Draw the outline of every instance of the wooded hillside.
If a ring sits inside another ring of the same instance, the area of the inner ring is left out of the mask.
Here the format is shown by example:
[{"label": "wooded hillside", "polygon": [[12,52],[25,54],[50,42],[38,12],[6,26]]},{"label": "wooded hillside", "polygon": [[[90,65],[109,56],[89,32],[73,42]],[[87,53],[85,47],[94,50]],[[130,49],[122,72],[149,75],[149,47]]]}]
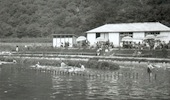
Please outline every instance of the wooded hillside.
[{"label": "wooded hillside", "polygon": [[160,22],[166,25],[170,26],[170,0],[0,0],[0,37],[20,37],[18,38],[27,37],[44,37],[49,36],[52,34],[72,34],[83,35],[85,31],[89,30],[107,23],[114,23],[137,22]]}]

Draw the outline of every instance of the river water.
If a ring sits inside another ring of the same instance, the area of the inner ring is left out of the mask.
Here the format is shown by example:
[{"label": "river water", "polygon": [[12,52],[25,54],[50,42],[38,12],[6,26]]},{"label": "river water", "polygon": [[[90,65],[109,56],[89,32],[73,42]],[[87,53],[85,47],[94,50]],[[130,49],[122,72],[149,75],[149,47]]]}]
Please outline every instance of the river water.
[{"label": "river water", "polygon": [[[166,100],[170,100],[170,71],[161,68],[153,70],[151,76],[147,72],[146,67],[124,67],[117,71],[100,70],[88,69],[92,75],[82,75],[70,74],[54,73],[42,71],[42,72],[30,69],[28,65],[0,65],[0,100],[160,100],[162,99]],[[22,69],[19,68],[22,67]]]}]

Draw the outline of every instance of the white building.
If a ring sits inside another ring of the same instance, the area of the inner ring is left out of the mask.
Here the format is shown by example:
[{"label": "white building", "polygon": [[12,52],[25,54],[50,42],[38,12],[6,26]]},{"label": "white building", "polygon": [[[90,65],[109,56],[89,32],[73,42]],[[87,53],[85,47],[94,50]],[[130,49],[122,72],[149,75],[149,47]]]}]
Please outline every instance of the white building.
[{"label": "white building", "polygon": [[65,43],[69,43],[69,47],[72,47],[75,43],[76,45],[76,40],[77,36],[73,34],[53,34],[53,47],[59,47],[63,46],[64,48],[65,44]]},{"label": "white building", "polygon": [[139,42],[140,42],[148,35],[154,35],[156,37],[158,35],[164,36],[165,37],[161,38],[162,40],[166,42],[166,43],[170,41],[170,28],[158,22],[145,22],[143,23],[129,23],[111,24],[106,24],[102,26],[96,28],[88,31],[86,32],[87,34],[87,40],[91,43],[89,44],[94,45],[96,42],[96,38],[101,37],[109,41],[109,42],[113,42],[114,46],[119,47],[117,46],[121,46],[122,40],[123,37],[128,36],[132,37],[135,40]]}]

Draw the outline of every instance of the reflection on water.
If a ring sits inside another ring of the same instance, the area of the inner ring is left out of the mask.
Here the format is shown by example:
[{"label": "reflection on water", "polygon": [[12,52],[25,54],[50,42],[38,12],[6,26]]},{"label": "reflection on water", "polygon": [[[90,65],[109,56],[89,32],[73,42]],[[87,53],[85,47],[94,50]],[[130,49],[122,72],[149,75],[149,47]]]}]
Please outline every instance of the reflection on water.
[{"label": "reflection on water", "polygon": [[[40,72],[30,69],[23,69],[21,70],[17,67],[28,67],[24,65],[3,65],[0,69],[0,100],[57,100],[81,100],[79,99],[86,100],[102,100],[106,99],[111,100],[121,100],[130,99],[128,100],[136,99],[134,100],[142,99],[149,100],[147,99],[154,100],[166,99],[169,100],[170,98],[170,71],[161,69],[154,69],[152,75],[149,75],[144,67],[126,68],[122,68],[118,71],[104,71],[91,69],[87,69],[93,74],[97,76],[84,76],[78,75],[72,74],[74,75],[64,74],[66,75],[61,74],[57,74],[45,72]],[[98,77],[97,74],[103,75]]]}]

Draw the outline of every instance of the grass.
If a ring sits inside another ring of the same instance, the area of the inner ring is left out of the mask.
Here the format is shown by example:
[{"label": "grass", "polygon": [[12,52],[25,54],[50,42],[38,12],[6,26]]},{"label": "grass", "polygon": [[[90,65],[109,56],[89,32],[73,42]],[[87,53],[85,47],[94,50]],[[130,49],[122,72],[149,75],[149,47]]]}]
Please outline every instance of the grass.
[{"label": "grass", "polygon": [[[39,47],[43,47],[47,48],[52,47],[52,38],[1,38],[0,41],[0,51],[15,51],[16,46],[18,46],[20,51],[25,51],[25,50]],[[25,46],[29,47],[26,49]]]},{"label": "grass", "polygon": [[[73,53],[80,54],[84,53],[89,54],[87,53],[95,55],[96,51],[95,49],[89,49],[73,48],[53,48],[52,45],[52,38],[20,38],[22,39],[14,38],[7,38],[5,39],[0,39],[0,51],[4,51],[15,52],[16,50],[16,46],[20,47],[19,48],[19,53],[34,53],[32,54],[37,53],[56,53],[60,54],[58,53],[65,54],[75,54]],[[28,47],[25,47],[26,46]]]},{"label": "grass", "polygon": [[[166,49],[168,50],[141,50],[142,54],[141,53],[141,57],[148,57],[163,58],[168,58],[166,57],[170,56],[170,49]],[[133,53],[136,51],[133,49],[123,49],[121,50],[113,50],[112,53],[117,56],[122,56],[131,57],[135,55]]]},{"label": "grass", "polygon": [[[52,45],[52,38],[20,38],[22,39],[14,38],[6,38],[4,39],[0,39],[1,43],[0,44],[0,51],[6,51],[15,52],[16,46],[20,47],[19,48],[19,53],[33,53],[31,54],[41,53],[45,54],[46,53],[53,53],[67,55],[80,55],[84,54],[89,55],[96,55],[96,49],[88,49],[70,48],[53,48]],[[167,52],[166,52],[162,50],[142,50],[142,55],[141,53],[140,57],[145,57],[162,58],[166,58],[170,56],[170,49],[168,49]],[[122,56],[131,57],[135,55],[133,53],[136,51],[133,49],[127,49],[117,50],[117,49],[112,51],[105,55],[108,56],[113,55],[118,56]],[[26,45],[27,47],[27,48],[25,47]],[[138,56],[137,54],[136,56]]]},{"label": "grass", "polygon": [[47,37],[49,38],[1,38],[0,41],[2,43],[52,43],[52,37]]}]

